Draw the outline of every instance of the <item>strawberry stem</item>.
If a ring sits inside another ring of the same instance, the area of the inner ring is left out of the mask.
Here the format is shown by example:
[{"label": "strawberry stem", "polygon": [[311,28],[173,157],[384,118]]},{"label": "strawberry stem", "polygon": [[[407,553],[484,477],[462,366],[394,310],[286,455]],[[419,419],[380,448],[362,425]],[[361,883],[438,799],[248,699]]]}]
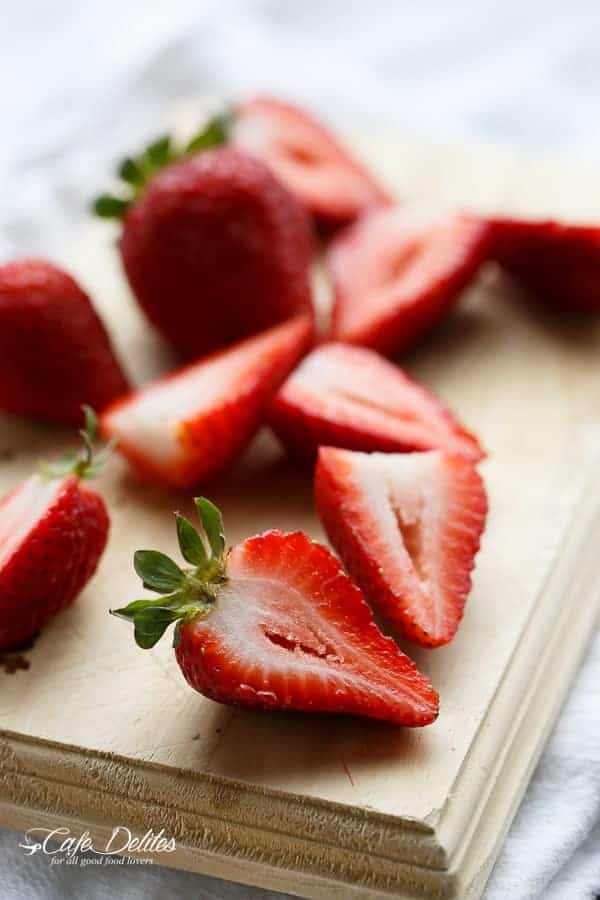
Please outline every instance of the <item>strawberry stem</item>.
[{"label": "strawberry stem", "polygon": [[206,125],[183,146],[176,147],[170,135],[163,136],[146,147],[142,153],[135,157],[127,157],[120,163],[117,173],[122,183],[122,195],[103,194],[96,198],[93,205],[95,214],[103,218],[122,219],[129,208],[136,200],[156,173],[170,164],[200,152],[220,146],[227,142],[229,133],[231,118],[230,114],[224,113],[209,120]]},{"label": "strawberry stem", "polygon": [[96,414],[91,407],[83,405],[82,409],[85,417],[85,427],[78,432],[83,442],[83,448],[79,451],[68,451],[58,461],[51,463],[40,462],[40,469],[43,475],[49,479],[62,478],[72,474],[82,479],[89,479],[97,477],[116,446],[116,439],[111,439],[96,453],[94,447],[98,437],[98,424]]},{"label": "strawberry stem", "polygon": [[120,609],[108,610],[111,614],[131,622],[134,626],[135,641],[143,650],[153,647],[171,624],[176,623],[173,646],[179,642],[181,625],[210,613],[216,603],[219,586],[226,581],[224,556],[225,544],[221,515],[217,507],[205,498],[194,498],[202,530],[201,534],[188,519],[176,512],[176,522],[178,541],[182,556],[192,566],[183,568],[163,552],[152,550],[138,550],[134,555],[134,567],[145,588],[161,595],[155,599],[147,598],[135,601]]}]

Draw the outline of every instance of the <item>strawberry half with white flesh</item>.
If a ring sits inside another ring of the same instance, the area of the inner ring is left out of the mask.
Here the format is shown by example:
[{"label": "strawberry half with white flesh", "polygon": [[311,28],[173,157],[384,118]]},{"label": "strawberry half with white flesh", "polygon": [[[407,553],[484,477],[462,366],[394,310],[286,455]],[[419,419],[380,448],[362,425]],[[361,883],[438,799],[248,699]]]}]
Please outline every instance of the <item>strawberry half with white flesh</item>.
[{"label": "strawberry half with white flesh", "polygon": [[188,683],[203,695],[225,704],[253,708],[354,714],[409,726],[424,726],[436,720],[439,700],[428,680],[417,671],[415,664],[378,630],[366,601],[327,548],[312,541],[303,532],[285,533],[273,530],[247,539],[226,552],[220,513],[206,498],[195,500],[204,533],[203,538],[188,520],[177,514],[177,530],[182,555],[191,566],[183,568],[158,551],[137,551],[133,565],[147,588],[163,595],[156,599],[138,600],[112,613],[134,623],[136,643],[143,648],[152,647],[171,623],[176,623],[174,639],[177,660]]},{"label": "strawberry half with white flesh", "polygon": [[432,218],[398,206],[373,212],[340,234],[330,245],[326,260],[334,291],[334,302],[331,337],[344,342],[365,345],[389,355],[404,351],[433,327],[473,279],[488,253],[491,225],[473,216],[449,214]]},{"label": "strawberry half with white flesh", "polygon": [[215,475],[233,461],[247,445],[260,425],[268,402],[309,344],[312,336],[312,318],[301,316],[224,350],[201,359],[127,396],[106,410],[101,421],[103,432],[118,439],[120,451],[129,459],[141,478],[174,488],[186,488]]},{"label": "strawberry half with white flesh", "polygon": [[338,343],[329,343],[316,348],[304,359],[279,390],[270,406],[269,421],[291,455],[313,459],[320,445],[329,445],[353,450],[395,452],[440,449],[478,460],[483,454],[476,438],[462,427],[451,412],[431,392],[408,377],[400,368],[369,349]]},{"label": "strawberry half with white flesh", "polygon": [[231,118],[230,133],[233,143],[253,155],[263,160],[320,225],[333,226],[351,222],[370,208],[391,203],[389,195],[363,166],[355,160],[330,132],[305,111],[293,105],[269,98],[258,97],[238,106]]},{"label": "strawberry half with white flesh", "polygon": [[0,652],[16,649],[32,639],[49,620],[72,603],[94,573],[105,548],[109,527],[109,517],[103,500],[99,494],[82,484],[82,479],[94,476],[111,449],[107,447],[93,458],[92,446],[96,433],[95,417],[90,409],[86,408],[85,452],[81,456],[69,454],[56,464],[44,466],[42,472],[31,476],[0,501]]},{"label": "strawberry half with white flesh", "polygon": [[486,518],[487,502],[482,480],[469,460],[437,451],[404,455],[375,453],[367,454],[327,447],[320,450],[315,476],[315,495],[318,511],[330,539],[350,574],[371,602],[401,634],[423,646],[435,647],[448,643],[455,635],[471,585],[471,573]]}]

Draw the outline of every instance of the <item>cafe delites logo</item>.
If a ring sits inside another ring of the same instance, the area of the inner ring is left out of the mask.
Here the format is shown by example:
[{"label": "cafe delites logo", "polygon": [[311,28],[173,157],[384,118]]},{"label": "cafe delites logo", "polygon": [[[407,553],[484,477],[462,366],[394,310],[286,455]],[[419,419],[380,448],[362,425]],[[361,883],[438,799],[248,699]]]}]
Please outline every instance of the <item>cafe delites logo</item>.
[{"label": "cafe delites logo", "polygon": [[176,849],[175,839],[167,834],[164,828],[157,830],[149,829],[142,835],[135,835],[128,827],[119,825],[113,828],[112,832],[106,841],[100,841],[93,839],[88,830],[75,835],[69,827],[63,826],[54,828],[34,827],[27,830],[19,846],[28,857],[40,853],[50,858],[51,864],[90,865],[112,864],[119,865],[153,864],[152,854],[172,854]]}]

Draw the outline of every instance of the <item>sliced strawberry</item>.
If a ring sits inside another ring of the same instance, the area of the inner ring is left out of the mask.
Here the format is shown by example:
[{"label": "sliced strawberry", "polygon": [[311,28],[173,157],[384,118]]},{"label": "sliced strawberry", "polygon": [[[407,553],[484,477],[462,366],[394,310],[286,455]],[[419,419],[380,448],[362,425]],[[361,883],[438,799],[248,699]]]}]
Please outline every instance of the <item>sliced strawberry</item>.
[{"label": "sliced strawberry", "polygon": [[413,381],[397,366],[368,349],[337,343],[323,344],[311,352],[285,382],[276,395],[270,407],[269,417],[271,425],[292,455],[313,459],[320,444],[366,451],[403,452],[417,450],[441,449],[477,460],[483,455],[476,438],[461,427],[452,413],[426,388]]},{"label": "sliced strawberry", "polygon": [[110,520],[101,496],[83,485],[79,479],[93,472],[98,464],[91,460],[91,444],[85,457],[65,459],[55,467],[47,467],[45,475],[34,474],[0,501],[0,651],[15,649],[32,638],[57,613],[72,603],[96,569],[106,544]]},{"label": "sliced strawberry", "polygon": [[456,632],[471,585],[471,574],[486,516],[487,504],[483,483],[470,460],[436,451],[404,455],[354,452],[327,447],[320,450],[315,476],[315,494],[318,511],[331,541],[351,575],[373,605],[405,636],[425,646],[434,647],[450,642]]},{"label": "sliced strawberry", "polygon": [[600,226],[571,225],[553,221],[529,221],[510,219],[497,219],[492,221],[493,231],[493,257],[530,292],[543,303],[567,312],[590,313],[600,312]]},{"label": "sliced strawberry", "polygon": [[306,112],[294,106],[269,98],[255,98],[238,107],[233,116],[231,136],[234,143],[267,163],[278,177],[320,224],[332,226],[353,221],[367,209],[390,203],[389,196],[364,167],[354,160],[329,132]]},{"label": "sliced strawberry", "polygon": [[433,327],[474,277],[487,254],[491,230],[489,224],[472,216],[462,215],[447,215],[432,219],[398,207],[373,212],[342,233],[332,242],[327,257],[327,267],[333,284],[334,304],[331,334],[336,340],[369,346],[387,355],[402,352]]},{"label": "sliced strawberry", "polygon": [[214,475],[234,460],[246,446],[261,423],[263,413],[273,394],[307,347],[312,335],[312,319],[302,316],[192,363],[126,397],[109,408],[101,418],[104,434],[118,438],[119,449],[132,463],[142,478],[175,488],[185,488]]},{"label": "sliced strawberry", "polygon": [[359,589],[350,581],[330,552],[301,532],[287,533],[272,531],[247,539],[226,553],[219,512],[204,497],[196,500],[210,549],[188,520],[177,517],[181,553],[193,568],[182,569],[162,553],[138,550],[134,565],[147,587],[163,595],[158,600],[140,600],[114,613],[134,623],[137,644],[145,648],[153,646],[171,622],[177,622],[175,637],[176,657],[186,679],[195,690],[219,702],[242,707],[356,714],[408,726],[423,726],[435,720],[438,710],[438,696],[413,662],[380,632]]}]

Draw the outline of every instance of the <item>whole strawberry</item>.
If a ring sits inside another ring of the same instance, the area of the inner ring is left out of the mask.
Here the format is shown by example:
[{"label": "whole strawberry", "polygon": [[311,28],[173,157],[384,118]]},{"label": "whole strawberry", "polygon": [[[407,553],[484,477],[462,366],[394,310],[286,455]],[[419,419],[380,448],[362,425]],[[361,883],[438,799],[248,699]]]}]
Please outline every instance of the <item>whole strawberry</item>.
[{"label": "whole strawberry", "polygon": [[81,424],[82,418],[81,405],[86,404],[101,409],[128,389],[127,381],[111,347],[107,333],[89,298],[69,275],[49,262],[39,259],[26,259],[0,266],[0,409],[13,414],[69,424]]},{"label": "whole strawberry", "polygon": [[43,467],[43,471],[30,477],[0,501],[0,651],[16,649],[33,638],[46,623],[74,600],[94,573],[105,548],[109,527],[109,519],[104,502],[100,495],[82,483],[83,479],[94,476],[110,449],[108,445],[94,460],[92,453],[92,444],[96,435],[96,421],[93,412],[86,408],[85,452],[81,455],[69,454],[56,464]]},{"label": "whole strawberry", "polygon": [[161,595],[158,599],[142,599],[112,613],[134,623],[136,641],[141,648],[152,648],[172,622],[176,624],[174,644],[180,669],[192,687],[209,698],[230,705],[255,708],[356,714],[414,727],[432,723],[438,714],[438,697],[428,681],[396,644],[379,630],[359,589],[351,582],[329,550],[309,539],[304,533],[271,531],[247,539],[226,552],[220,513],[208,500],[199,497],[196,502],[206,541],[186,518],[177,515],[177,529],[181,553],[190,566],[183,568],[159,551],[138,551],[133,559],[136,570],[147,588]]},{"label": "whole strawberry", "polygon": [[223,146],[226,131],[218,121],[210,124],[184,151],[176,151],[168,138],[156,143],[139,158],[126,160],[119,171],[130,187],[130,198],[122,200],[104,195],[95,203],[98,214],[123,219],[120,249],[125,270],[136,299],[158,330],[186,357],[196,357],[267,328],[300,313],[312,312],[310,278],[312,239],[308,217],[292,194],[277,180],[266,165],[240,151]]}]

